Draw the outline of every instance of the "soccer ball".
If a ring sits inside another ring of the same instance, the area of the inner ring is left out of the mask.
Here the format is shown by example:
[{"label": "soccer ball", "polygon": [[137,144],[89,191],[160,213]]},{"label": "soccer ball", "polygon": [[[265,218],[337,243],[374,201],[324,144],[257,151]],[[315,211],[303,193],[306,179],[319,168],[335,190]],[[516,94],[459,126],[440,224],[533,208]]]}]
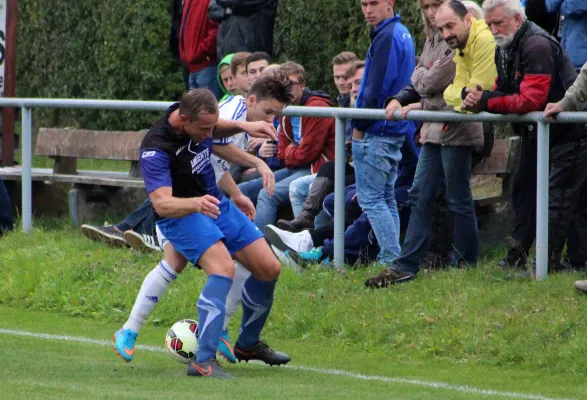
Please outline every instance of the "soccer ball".
[{"label": "soccer ball", "polygon": [[165,348],[170,356],[175,360],[181,362],[179,363],[187,364],[194,358],[197,350],[197,342],[198,326],[197,321],[186,319],[177,322],[171,327],[167,333],[165,341]]}]

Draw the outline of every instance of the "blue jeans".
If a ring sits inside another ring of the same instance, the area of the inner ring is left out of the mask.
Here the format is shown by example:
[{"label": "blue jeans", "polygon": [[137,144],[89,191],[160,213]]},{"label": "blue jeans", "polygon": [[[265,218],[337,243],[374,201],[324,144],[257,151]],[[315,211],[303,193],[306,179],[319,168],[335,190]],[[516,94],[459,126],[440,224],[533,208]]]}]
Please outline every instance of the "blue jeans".
[{"label": "blue jeans", "polygon": [[305,201],[309,194],[310,187],[316,177],[316,173],[311,175],[303,176],[291,182],[289,190],[289,196],[294,217],[297,217],[303,207]]},{"label": "blue jeans", "polygon": [[148,197],[136,210],[125,218],[126,219],[115,226],[122,232],[129,230],[132,230],[138,233],[153,236],[155,231],[155,218],[152,207],[152,203]]},{"label": "blue jeans", "polygon": [[290,183],[296,179],[310,174],[310,168],[293,169],[285,168],[275,172],[275,179],[276,183],[273,195],[270,197],[264,188],[262,178],[240,184],[239,187],[242,193],[256,203],[256,214],[255,223],[258,228],[263,232],[266,225],[276,223],[277,212],[279,207],[286,206],[290,206],[289,191]]},{"label": "blue jeans", "polygon": [[189,89],[205,88],[209,89],[214,94],[217,99],[220,97],[220,90],[218,82],[217,71],[217,66],[209,66],[199,71],[190,73],[189,78]]},{"label": "blue jeans", "polygon": [[380,247],[378,262],[385,264],[391,264],[400,253],[400,221],[397,204],[395,197],[395,184],[398,173],[398,165],[402,157],[400,149],[404,141],[404,136],[376,136],[366,133],[362,140],[352,139],[352,149],[355,171],[358,202],[363,211],[367,214]]},{"label": "blue jeans", "polygon": [[0,238],[4,232],[13,230],[13,223],[12,206],[8,192],[6,188],[2,179],[0,177]]},{"label": "blue jeans", "polygon": [[475,263],[479,249],[479,239],[477,223],[470,184],[472,148],[457,146],[442,146],[428,143],[423,145],[420,155],[413,184],[409,196],[409,200],[411,207],[411,214],[406,235],[400,256],[393,264],[392,268],[403,272],[415,274],[419,271],[419,265],[429,245],[431,226],[435,197],[443,182],[446,184],[445,193],[448,206],[453,215],[454,223],[454,244],[455,256],[453,261],[455,265],[461,261]]}]

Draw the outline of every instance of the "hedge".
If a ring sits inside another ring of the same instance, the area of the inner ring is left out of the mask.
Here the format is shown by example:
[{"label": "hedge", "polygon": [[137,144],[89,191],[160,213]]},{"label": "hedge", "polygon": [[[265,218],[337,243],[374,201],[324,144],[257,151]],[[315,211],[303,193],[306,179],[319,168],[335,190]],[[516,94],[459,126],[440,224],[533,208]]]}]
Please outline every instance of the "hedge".
[{"label": "hedge", "polygon": [[[17,96],[32,97],[150,100],[174,100],[181,95],[183,88],[181,72],[171,55],[168,42],[171,19],[168,1],[126,0],[78,0],[73,2],[64,0],[28,0],[19,2],[17,65]],[[335,96],[330,63],[331,58],[340,51],[351,50],[363,58],[369,43],[369,31],[363,18],[358,0],[280,0],[275,33],[275,52],[279,61],[294,60],[304,65],[308,72],[309,84],[312,88],[325,90]],[[150,126],[157,117],[157,113],[108,111],[52,110],[36,110],[35,115],[36,125],[55,126],[74,126],[92,129],[142,129]],[[419,12],[415,0],[396,3],[396,9],[412,33],[422,31]],[[418,38],[421,44],[421,33]]]}]

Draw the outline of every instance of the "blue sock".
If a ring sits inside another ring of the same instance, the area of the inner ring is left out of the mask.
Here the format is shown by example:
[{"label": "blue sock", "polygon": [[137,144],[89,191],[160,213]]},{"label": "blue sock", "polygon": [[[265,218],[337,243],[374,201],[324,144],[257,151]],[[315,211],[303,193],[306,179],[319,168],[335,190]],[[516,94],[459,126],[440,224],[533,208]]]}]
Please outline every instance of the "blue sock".
[{"label": "blue sock", "polygon": [[260,339],[260,334],[268,317],[273,301],[275,288],[277,281],[261,281],[252,276],[250,276],[245,283],[242,294],[243,315],[240,333],[237,343],[240,347],[249,347],[257,343]]},{"label": "blue sock", "polygon": [[199,316],[198,327],[198,347],[196,355],[196,362],[203,362],[215,357],[221,333],[223,328],[225,313],[225,305],[227,296],[233,282],[232,278],[219,275],[210,275],[204,288],[196,304]]}]

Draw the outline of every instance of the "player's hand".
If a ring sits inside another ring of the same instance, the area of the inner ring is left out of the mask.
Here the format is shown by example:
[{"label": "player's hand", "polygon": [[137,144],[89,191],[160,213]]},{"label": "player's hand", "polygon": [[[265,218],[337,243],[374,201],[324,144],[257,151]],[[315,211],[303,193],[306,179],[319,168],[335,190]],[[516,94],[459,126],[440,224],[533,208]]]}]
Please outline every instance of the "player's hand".
[{"label": "player's hand", "polygon": [[262,158],[269,158],[277,154],[277,149],[278,151],[277,145],[272,143],[271,142],[266,140],[262,144],[259,149],[259,156]]},{"label": "player's hand", "polygon": [[273,195],[275,187],[275,176],[273,172],[264,161],[261,161],[256,168],[263,180],[263,186],[269,196]]},{"label": "player's hand", "polygon": [[388,104],[385,110],[386,119],[393,121],[397,121],[396,120],[394,116],[394,112],[397,110],[401,110],[402,108],[401,104],[396,100],[392,99]]},{"label": "player's hand", "polygon": [[562,108],[559,104],[555,103],[548,103],[546,107],[544,112],[544,116],[548,119],[552,121],[554,121],[554,116],[559,113],[564,111],[563,110]]},{"label": "player's hand", "polygon": [[250,199],[241,193],[240,195],[231,198],[232,201],[250,220],[254,220],[256,215],[256,211],[254,206]]},{"label": "player's hand", "polygon": [[275,127],[270,123],[263,121],[257,121],[253,122],[247,122],[246,128],[246,132],[251,136],[255,138],[259,138],[277,140],[277,133]]},{"label": "player's hand", "polygon": [[268,140],[261,138],[252,138],[248,141],[247,146],[247,151],[256,151],[256,149],[260,147],[260,146]]},{"label": "player's hand", "polygon": [[483,90],[481,86],[477,85],[475,89],[467,88],[466,91],[468,93],[466,97],[463,101],[461,107],[462,110],[474,112],[480,112],[479,106],[478,106],[482,96]]},{"label": "player's hand", "polygon": [[194,206],[195,212],[201,213],[214,219],[217,219],[218,215],[220,215],[220,211],[217,205],[221,202],[215,197],[210,195],[204,195],[206,196],[198,197],[194,198],[195,205]]}]

